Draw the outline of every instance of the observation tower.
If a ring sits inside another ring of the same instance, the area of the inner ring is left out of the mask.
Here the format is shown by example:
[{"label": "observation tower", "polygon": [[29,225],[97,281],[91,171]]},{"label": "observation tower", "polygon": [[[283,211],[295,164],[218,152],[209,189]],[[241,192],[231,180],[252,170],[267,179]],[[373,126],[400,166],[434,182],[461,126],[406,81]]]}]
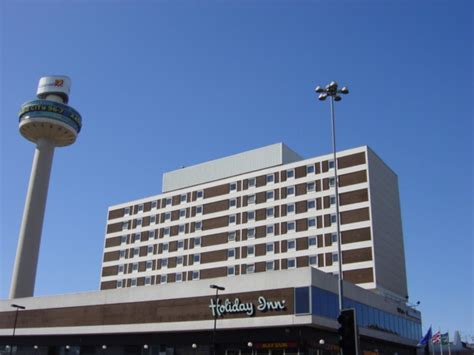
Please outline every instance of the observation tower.
[{"label": "observation tower", "polygon": [[44,215],[50,176],[55,147],[64,147],[74,143],[81,129],[82,123],[80,114],[74,109],[68,105],[71,82],[67,76],[47,76],[40,79],[37,91],[37,100],[29,101],[23,104],[19,116],[19,129],[22,136],[36,145],[20,231],[9,298],[33,297]]}]

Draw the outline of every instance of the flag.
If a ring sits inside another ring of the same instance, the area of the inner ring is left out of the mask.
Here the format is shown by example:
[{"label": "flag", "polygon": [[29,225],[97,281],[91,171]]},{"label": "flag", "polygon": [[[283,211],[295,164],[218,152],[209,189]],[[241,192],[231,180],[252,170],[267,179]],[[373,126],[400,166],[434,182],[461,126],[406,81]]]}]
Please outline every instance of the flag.
[{"label": "flag", "polygon": [[428,344],[428,343],[432,336],[432,330],[431,325],[429,329],[427,332],[424,337],[420,340],[418,345],[424,345]]},{"label": "flag", "polygon": [[441,343],[442,345],[446,345],[449,344],[449,333],[447,332],[443,334],[441,334]]},{"label": "flag", "polygon": [[432,340],[431,338],[433,344],[439,344],[441,340],[441,335],[440,331],[437,332],[432,336]]}]

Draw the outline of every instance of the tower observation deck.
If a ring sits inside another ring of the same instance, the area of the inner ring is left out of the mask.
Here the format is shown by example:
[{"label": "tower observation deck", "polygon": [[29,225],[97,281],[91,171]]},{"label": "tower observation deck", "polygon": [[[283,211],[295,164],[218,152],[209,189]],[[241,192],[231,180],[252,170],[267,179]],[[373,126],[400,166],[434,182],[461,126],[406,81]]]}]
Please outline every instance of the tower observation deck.
[{"label": "tower observation deck", "polygon": [[77,111],[68,105],[71,82],[67,76],[48,76],[40,79],[37,91],[37,100],[29,101],[22,105],[19,115],[19,130],[22,136],[36,144],[29,184],[25,204],[22,222],[20,229],[17,251],[12,278],[10,293],[10,298],[28,297],[33,296],[44,215],[50,176],[55,147],[61,147],[73,144],[76,140],[82,126],[81,116]]}]

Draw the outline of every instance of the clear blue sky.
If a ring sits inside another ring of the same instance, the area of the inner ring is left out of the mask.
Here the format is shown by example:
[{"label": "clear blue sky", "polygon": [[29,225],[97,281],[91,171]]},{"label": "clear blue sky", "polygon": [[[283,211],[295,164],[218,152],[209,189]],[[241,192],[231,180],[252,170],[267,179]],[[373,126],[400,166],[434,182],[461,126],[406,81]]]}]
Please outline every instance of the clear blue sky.
[{"label": "clear blue sky", "polygon": [[83,115],[83,129],[75,146],[56,150],[49,192],[36,285],[37,296],[98,289],[107,206],[160,193],[162,172],[281,141],[307,158],[330,152],[329,104],[316,101],[313,87],[334,80],[350,87],[351,92],[336,108],[340,149],[369,144],[399,175],[410,301],[421,301],[424,325],[474,335],[473,314],[473,220],[472,197],[473,8],[472,1],[72,1],[6,1],[1,1],[1,191],[0,298],[7,298],[34,147],[19,135],[17,115],[21,103],[34,98],[38,77],[49,74],[68,74],[73,80],[70,104]]}]

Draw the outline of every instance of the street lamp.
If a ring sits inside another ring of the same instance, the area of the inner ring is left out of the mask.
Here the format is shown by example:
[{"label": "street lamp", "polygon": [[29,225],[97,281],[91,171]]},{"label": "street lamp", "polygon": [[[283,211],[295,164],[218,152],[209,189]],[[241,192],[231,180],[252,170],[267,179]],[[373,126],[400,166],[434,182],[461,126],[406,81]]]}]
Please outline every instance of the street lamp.
[{"label": "street lamp", "polygon": [[[324,346],[325,342],[325,340],[324,339],[320,339],[319,341],[319,345],[322,347]],[[322,349],[321,351],[321,355],[324,355],[322,354],[324,353]],[[319,354],[319,351],[318,352]]]},{"label": "street lamp", "polygon": [[[216,324],[217,324],[217,313],[215,309],[214,312],[214,323],[212,341],[212,354],[214,355],[216,354],[215,349]],[[225,289],[225,287],[220,286],[213,284],[209,286],[211,287],[209,288],[217,290],[216,291],[214,302],[215,306],[217,306],[218,294],[219,291],[224,291]]]},{"label": "street lamp", "polygon": [[17,321],[18,317],[18,313],[20,309],[23,310],[27,308],[24,306],[19,305],[15,304],[11,304],[11,307],[16,308],[14,323],[12,338],[12,344],[10,347],[10,355],[11,355],[13,350],[14,340],[16,329]]},{"label": "street lamp", "polygon": [[334,101],[339,101],[342,99],[340,94],[348,94],[349,92],[347,87],[338,88],[338,84],[334,80],[324,88],[317,86],[314,92],[319,93],[318,99],[323,102],[329,95],[330,99],[330,103],[332,127],[333,162],[334,168],[334,176],[336,211],[337,242],[338,260],[338,283],[339,308],[340,312],[344,308],[343,301],[343,285],[342,262],[341,242],[340,225],[339,204],[338,183],[336,149],[336,129],[335,122]]},{"label": "street lamp", "polygon": [[191,346],[193,350],[194,354],[198,353],[197,352],[197,344],[195,343],[194,342]]},{"label": "street lamp", "polygon": [[251,355],[253,355],[253,344],[250,340],[247,344],[247,345],[251,350]]}]

